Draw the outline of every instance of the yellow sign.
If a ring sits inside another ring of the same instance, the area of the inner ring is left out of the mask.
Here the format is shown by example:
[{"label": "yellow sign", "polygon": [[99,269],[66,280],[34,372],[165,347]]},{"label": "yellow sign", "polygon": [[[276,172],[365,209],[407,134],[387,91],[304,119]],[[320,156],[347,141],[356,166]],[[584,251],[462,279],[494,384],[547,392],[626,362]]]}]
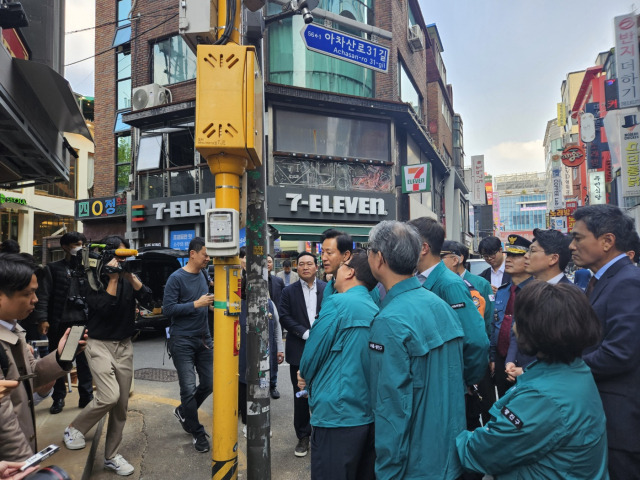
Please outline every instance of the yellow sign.
[{"label": "yellow sign", "polygon": [[567,122],[567,116],[566,105],[563,103],[558,103],[557,106],[557,125],[560,127],[566,126]]}]

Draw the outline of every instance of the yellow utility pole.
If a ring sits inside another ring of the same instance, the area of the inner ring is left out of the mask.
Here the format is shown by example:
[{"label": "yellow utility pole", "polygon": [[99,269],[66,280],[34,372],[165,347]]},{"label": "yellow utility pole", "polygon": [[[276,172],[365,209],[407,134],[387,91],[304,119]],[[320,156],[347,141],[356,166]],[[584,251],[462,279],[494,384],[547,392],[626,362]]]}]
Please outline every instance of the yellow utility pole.
[{"label": "yellow utility pole", "polygon": [[[218,37],[221,45],[197,45],[196,106],[195,147],[206,160],[215,177],[216,207],[240,211],[240,189],[241,179],[247,169],[254,169],[262,163],[262,79],[253,46],[240,46],[241,0],[221,1],[218,5]],[[238,466],[238,440],[237,436],[238,394],[239,305],[229,301],[237,292],[237,274],[240,262],[237,255],[233,257],[213,257],[215,272],[214,295],[214,343],[212,476],[214,480],[236,479]],[[228,6],[233,10],[227,13]]]}]

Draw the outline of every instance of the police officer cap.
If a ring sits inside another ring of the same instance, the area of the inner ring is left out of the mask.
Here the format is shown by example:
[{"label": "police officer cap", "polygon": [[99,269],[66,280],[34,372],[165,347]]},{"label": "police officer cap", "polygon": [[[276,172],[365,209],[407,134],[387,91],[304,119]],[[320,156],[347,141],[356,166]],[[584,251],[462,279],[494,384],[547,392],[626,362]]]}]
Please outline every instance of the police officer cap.
[{"label": "police officer cap", "polygon": [[532,242],[519,235],[513,234],[508,236],[505,245],[505,252],[509,254],[522,255],[527,253]]}]

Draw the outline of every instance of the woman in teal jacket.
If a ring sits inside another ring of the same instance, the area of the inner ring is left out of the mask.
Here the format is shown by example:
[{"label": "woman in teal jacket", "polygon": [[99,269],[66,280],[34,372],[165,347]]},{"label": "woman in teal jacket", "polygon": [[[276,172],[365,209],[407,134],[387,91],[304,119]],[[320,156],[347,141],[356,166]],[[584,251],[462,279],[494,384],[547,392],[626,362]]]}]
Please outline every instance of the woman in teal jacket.
[{"label": "woman in teal jacket", "polygon": [[308,390],[313,430],[311,437],[311,479],[316,480],[374,480],[375,451],[372,408],[369,396],[369,360],[368,347],[369,329],[378,309],[369,292],[377,283],[370,270],[365,251],[357,250],[336,271],[335,285],[336,293],[323,301],[319,317],[313,324],[300,362],[299,387]]},{"label": "woman in teal jacket", "polygon": [[472,432],[464,431],[456,439],[458,453],[463,466],[469,470],[493,475],[496,480],[513,479],[576,479],[593,480],[608,479],[607,466],[607,442],[603,407],[590,370],[581,358],[583,349],[595,343],[600,336],[600,323],[584,294],[571,285],[562,284],[552,285],[545,282],[532,282],[521,290],[515,302],[515,315],[518,319],[516,334],[520,350],[538,357],[517,380],[517,384],[495,403],[490,412],[492,418],[486,425]]}]

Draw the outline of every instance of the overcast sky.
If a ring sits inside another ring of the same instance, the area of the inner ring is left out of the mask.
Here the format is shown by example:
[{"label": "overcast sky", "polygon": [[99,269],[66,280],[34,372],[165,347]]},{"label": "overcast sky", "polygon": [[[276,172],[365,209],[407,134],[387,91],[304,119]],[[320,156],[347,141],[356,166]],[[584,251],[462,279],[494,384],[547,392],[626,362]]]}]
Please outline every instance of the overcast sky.
[{"label": "overcast sky", "polygon": [[[436,23],[444,48],[443,58],[447,71],[447,81],[453,85],[455,111],[462,115],[464,126],[464,143],[467,164],[472,155],[485,155],[485,168],[488,173],[495,174],[544,170],[542,142],[547,121],[556,117],[556,105],[560,100],[560,87],[568,72],[582,70],[592,66],[598,53],[609,49],[614,45],[613,17],[631,12],[632,1],[626,0],[419,0],[426,24]],[[94,55],[94,30],[77,33],[69,32],[94,26],[95,2],[87,0],[66,0],[66,76],[75,92],[92,96],[94,91],[94,59],[73,65],[69,64]]]}]

